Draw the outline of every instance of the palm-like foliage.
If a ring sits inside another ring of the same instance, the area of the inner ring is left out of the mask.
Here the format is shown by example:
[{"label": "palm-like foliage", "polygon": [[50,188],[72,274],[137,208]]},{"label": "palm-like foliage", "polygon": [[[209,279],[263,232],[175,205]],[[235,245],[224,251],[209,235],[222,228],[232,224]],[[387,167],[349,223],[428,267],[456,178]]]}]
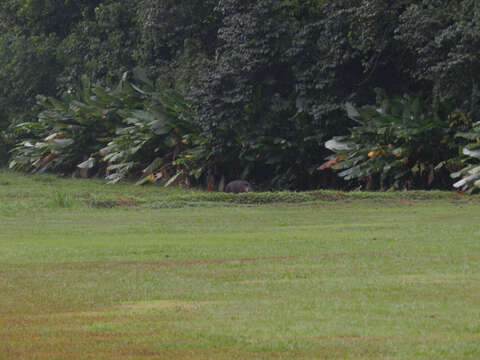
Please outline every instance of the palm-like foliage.
[{"label": "palm-like foliage", "polygon": [[349,136],[334,138],[326,143],[326,147],[337,153],[320,168],[322,169],[330,167],[340,171],[338,175],[347,180],[366,180],[369,188],[428,188],[434,184],[445,187],[449,186],[448,177],[449,170],[453,164],[457,163],[458,147],[454,136],[456,127],[468,126],[464,123],[456,123],[449,121],[447,106],[435,107],[422,102],[419,98],[396,97],[384,100],[377,106],[365,106],[359,109],[350,104],[345,105],[350,118],[358,124],[352,128]]},{"label": "palm-like foliage", "polygon": [[124,126],[117,131],[115,137],[100,152],[104,160],[108,165],[107,169],[108,173],[107,178],[112,184],[133,172],[140,170],[144,177],[139,183],[142,184],[147,181],[153,182],[160,179],[169,179],[180,174],[186,166],[186,161],[178,161],[182,158],[188,157],[187,150],[200,130],[192,121],[192,114],[190,104],[179,94],[172,90],[158,89],[144,76],[138,73],[138,77],[142,79],[142,89],[135,85],[131,87],[142,96],[144,101],[142,109],[133,109],[126,107],[119,111],[124,120]]},{"label": "palm-like foliage", "polygon": [[462,189],[470,193],[480,191],[480,162],[479,164],[480,156],[480,122],[476,122],[473,126],[472,130],[468,132],[460,132],[455,136],[472,141],[463,148],[463,154],[467,156],[467,166],[458,172],[452,174],[452,178],[462,178],[454,184],[454,187],[458,189]]},{"label": "palm-like foliage", "polygon": [[22,139],[13,150],[10,168],[36,172],[72,173],[77,169],[95,169],[99,171],[105,170],[107,179],[113,184],[128,175],[144,175],[146,180],[170,179],[189,167],[188,152],[182,153],[197,139],[199,130],[191,121],[190,105],[178,94],[173,91],[156,88],[141,69],[137,68],[132,72],[136,83],[128,81],[129,74],[125,73],[117,88],[112,90],[99,86],[92,86],[85,80],[82,88],[73,95],[68,95],[61,101],[44,97],[39,98],[45,109],[38,115],[38,121],[23,123],[14,128]]},{"label": "palm-like foliage", "polygon": [[[10,168],[35,172],[43,172],[47,171],[67,173],[72,172],[83,162],[97,153],[99,149],[113,137],[117,128],[121,125],[122,120],[118,113],[124,102],[123,96],[118,96],[113,92],[98,86],[91,86],[87,79],[83,79],[82,87],[73,94],[68,94],[60,101],[50,97],[38,96],[38,101],[44,109],[38,116],[38,121],[22,123],[15,127],[13,131],[20,134],[23,139],[12,151],[12,159],[10,163]],[[89,167],[93,167],[91,161]]]}]

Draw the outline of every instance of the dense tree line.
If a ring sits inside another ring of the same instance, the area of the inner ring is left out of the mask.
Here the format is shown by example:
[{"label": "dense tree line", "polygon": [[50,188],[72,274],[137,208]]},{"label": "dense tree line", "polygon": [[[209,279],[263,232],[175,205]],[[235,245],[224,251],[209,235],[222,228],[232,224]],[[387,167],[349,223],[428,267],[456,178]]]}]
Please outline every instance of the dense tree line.
[{"label": "dense tree line", "polygon": [[[37,95],[60,99],[72,104],[72,94],[78,94],[88,83],[95,93],[113,91],[120,82],[125,90],[128,80],[139,98],[118,107],[105,97],[102,107],[116,110],[119,118],[102,144],[93,147],[96,151],[114,139],[122,124],[122,111],[151,111],[166,100],[148,94],[164,91],[182,95],[191,124],[170,143],[183,144],[172,153],[151,143],[166,140],[151,135],[143,128],[144,137],[150,139],[129,169],[134,174],[169,153],[170,174],[196,174],[187,182],[220,183],[225,179],[248,178],[262,187],[303,189],[339,185],[331,173],[341,162],[344,169],[359,168],[346,173],[342,186],[397,187],[447,187],[451,185],[450,173],[461,168],[466,160],[457,155],[464,146],[475,147],[475,139],[456,134],[472,131],[480,113],[480,4],[474,0],[336,0],[142,0],[134,2],[123,0],[4,0],[0,6],[0,127],[3,132],[0,157],[6,161],[11,154],[6,152],[26,139],[34,140],[55,130],[55,125],[44,126],[43,132],[31,124],[41,123],[39,115],[48,110],[47,102],[37,101]],[[386,104],[397,104],[388,121],[370,114],[365,121],[372,129],[358,128],[359,119],[351,111],[369,105],[373,108],[385,108]],[[385,123],[404,126],[406,110],[424,112],[407,125],[409,136],[403,132],[386,137]],[[354,153],[325,147],[326,141],[343,135],[344,149],[355,147],[364,151]],[[436,138],[442,158],[429,155],[422,144]],[[376,136],[355,136],[353,129]],[[96,155],[98,172],[102,171],[100,155]],[[157,175],[160,167],[143,173]],[[113,165],[104,161],[103,170]],[[80,154],[81,161],[92,154]],[[17,157],[21,149],[17,147],[13,154]],[[135,68],[137,73],[136,82],[132,79]],[[344,106],[351,104],[350,115]]]}]

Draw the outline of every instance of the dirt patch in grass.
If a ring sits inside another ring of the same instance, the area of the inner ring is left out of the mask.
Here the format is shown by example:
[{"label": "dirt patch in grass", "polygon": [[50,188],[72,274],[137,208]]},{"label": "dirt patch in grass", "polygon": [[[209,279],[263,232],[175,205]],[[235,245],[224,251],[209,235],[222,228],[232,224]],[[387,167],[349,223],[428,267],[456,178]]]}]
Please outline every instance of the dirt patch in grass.
[{"label": "dirt patch in grass", "polygon": [[138,201],[134,199],[125,197],[119,197],[114,199],[97,198],[86,200],[85,202],[89,207],[96,208],[105,208],[126,207],[135,207],[141,205]]},{"label": "dirt patch in grass", "polygon": [[119,206],[137,206],[140,204],[135,200],[127,198],[117,198],[115,201],[116,205]]},{"label": "dirt patch in grass", "polygon": [[186,302],[171,300],[158,300],[154,301],[147,301],[131,303],[127,303],[120,306],[119,308],[123,310],[167,310],[178,309],[182,310],[193,311],[198,308],[198,303],[190,302]]},{"label": "dirt patch in grass", "polygon": [[403,282],[417,284],[417,283],[426,284],[446,284],[450,283],[455,284],[464,281],[469,281],[473,278],[471,275],[459,274],[451,274],[439,275],[441,274],[431,275],[418,274],[414,275],[406,275],[401,278]]},{"label": "dirt patch in grass", "polygon": [[377,252],[379,253],[340,253],[305,255],[279,256],[242,258],[225,258],[203,259],[174,260],[158,261],[129,261],[107,262],[85,262],[63,263],[59,263],[41,264],[41,266],[51,266],[57,268],[70,270],[85,269],[107,269],[127,266],[154,267],[180,266],[210,265],[232,263],[247,263],[260,262],[279,261],[303,259],[339,258],[348,257],[395,257],[395,254],[385,253]]},{"label": "dirt patch in grass", "polygon": [[[111,261],[95,262],[47,263],[38,264],[34,263],[27,264],[30,266],[38,265],[42,268],[52,268],[64,270],[90,270],[94,269],[103,270],[115,269],[127,267],[149,269],[162,267],[179,266],[189,266],[212,265],[230,264],[253,263],[285,261],[304,259],[307,260],[341,258],[372,258],[383,257],[394,258],[398,257],[405,258],[420,258],[431,259],[435,258],[442,259],[462,259],[469,260],[480,259],[480,255],[470,255],[426,254],[412,253],[414,254],[399,254],[383,252],[373,252],[369,253],[330,253],[306,255],[277,256],[263,257],[235,258],[190,259],[149,261]],[[24,267],[25,263],[21,265],[11,265],[18,267]]]}]

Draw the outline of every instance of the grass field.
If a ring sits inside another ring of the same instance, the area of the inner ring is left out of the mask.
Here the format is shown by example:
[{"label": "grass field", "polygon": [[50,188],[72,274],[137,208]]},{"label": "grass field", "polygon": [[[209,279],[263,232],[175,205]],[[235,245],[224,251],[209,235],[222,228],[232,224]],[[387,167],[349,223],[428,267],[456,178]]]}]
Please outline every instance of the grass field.
[{"label": "grass field", "polygon": [[358,193],[344,194],[332,192],[246,194],[209,194],[197,191],[125,185],[106,186],[101,181],[61,179],[50,176],[24,176],[3,171],[0,178],[0,359],[456,359],[480,359],[480,199],[452,193],[429,192],[395,193]]}]

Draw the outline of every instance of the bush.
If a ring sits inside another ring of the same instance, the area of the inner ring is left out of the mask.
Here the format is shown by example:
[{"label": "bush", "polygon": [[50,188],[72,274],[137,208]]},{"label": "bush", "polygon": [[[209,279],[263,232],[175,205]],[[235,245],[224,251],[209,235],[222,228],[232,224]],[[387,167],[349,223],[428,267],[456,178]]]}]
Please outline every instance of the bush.
[{"label": "bush", "polygon": [[380,100],[378,106],[366,106],[356,109],[352,104],[346,103],[347,115],[359,125],[352,127],[350,136],[332,138],[325,146],[337,153],[320,168],[331,168],[342,171],[338,174],[346,180],[358,180],[369,189],[382,188],[406,189],[423,188],[447,188],[451,185],[449,175],[450,171],[459,165],[458,152],[459,144],[455,137],[456,129],[469,128],[469,121],[456,113],[450,114],[449,106],[433,106],[418,98],[406,97],[383,98],[379,90]]},{"label": "bush", "polygon": [[[72,94],[68,94],[61,100],[57,100],[51,97],[37,96],[38,101],[43,110],[39,113],[37,121],[25,122],[15,126],[10,130],[11,135],[21,140],[13,149],[9,168],[26,171],[37,172],[73,173],[79,164],[90,158],[97,157],[98,152],[114,135],[122,120],[118,113],[123,104],[122,96],[115,96],[113,92],[98,86],[92,86],[86,78],[84,78],[82,87]],[[89,162],[88,168],[93,168],[93,162]]]},{"label": "bush", "polygon": [[198,142],[199,127],[193,124],[192,119],[191,105],[178,93],[172,90],[156,88],[141,70],[136,69],[137,81],[141,81],[142,89],[135,85],[131,85],[142,97],[143,101],[141,110],[126,106],[118,112],[122,115],[124,125],[119,128],[111,142],[101,150],[102,161],[107,164],[107,179],[113,184],[128,175],[133,174],[145,177],[138,184],[160,180],[170,181],[181,180],[185,185],[190,185],[190,175],[197,175],[197,179],[202,173],[201,169],[195,173],[189,168],[192,149]]},{"label": "bush", "polygon": [[199,128],[192,123],[192,116],[189,103],[177,93],[171,90],[156,88],[141,69],[135,68],[132,73],[137,85],[129,81],[127,72],[116,89],[112,90],[97,85],[93,86],[84,78],[83,87],[72,95],[68,95],[59,101],[52,98],[38,97],[44,109],[38,116],[38,121],[22,123],[12,128],[11,134],[22,140],[13,148],[10,168],[41,173],[48,171],[56,173],[69,174],[81,169],[93,173],[104,174],[112,184],[129,175],[145,178],[139,183],[152,182],[159,180],[182,179],[188,184],[190,175],[202,175],[202,168],[192,171],[191,152],[198,152]]},{"label": "bush", "polygon": [[463,160],[468,164],[463,169],[456,173],[452,174],[452,178],[462,178],[453,185],[455,188],[460,189],[469,193],[478,192],[480,189],[480,162],[479,164],[480,156],[480,122],[476,122],[473,126],[472,130],[468,132],[460,132],[455,136],[472,141],[464,147],[462,152],[467,158]]}]

